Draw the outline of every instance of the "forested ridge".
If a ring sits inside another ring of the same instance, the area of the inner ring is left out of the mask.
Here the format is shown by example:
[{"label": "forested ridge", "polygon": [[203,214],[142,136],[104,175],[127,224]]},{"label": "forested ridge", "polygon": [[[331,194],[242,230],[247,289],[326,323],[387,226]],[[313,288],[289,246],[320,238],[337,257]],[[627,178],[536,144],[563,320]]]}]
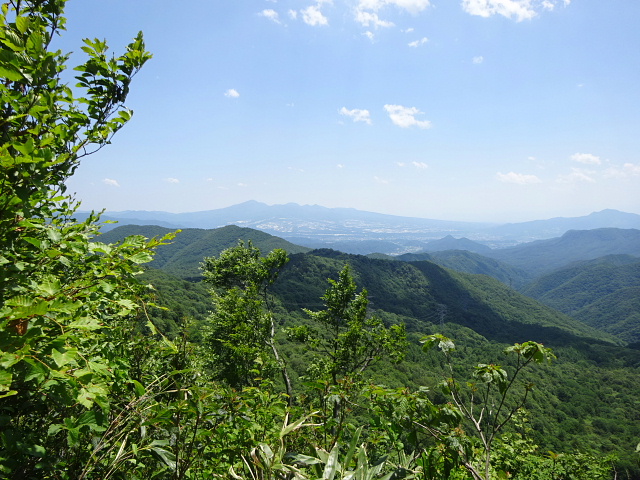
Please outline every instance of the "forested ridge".
[{"label": "forested ridge", "polygon": [[218,230],[173,232],[154,226],[100,234],[100,214],[94,213],[77,222],[79,202],[66,192],[65,183],[86,156],[108,146],[133,113],[125,106],[132,80],[151,57],[139,32],[121,55],[111,55],[105,40],[84,40],[85,61],[74,68],[75,84],[71,87],[61,79],[69,55],[49,48],[55,35],[64,34],[66,0],[23,0],[4,3],[0,19],[1,122],[0,126],[0,477],[11,479],[436,479],[640,479],[635,446],[640,438],[638,408],[640,353],[615,337],[543,305],[489,276],[456,272],[427,261],[404,262],[302,248],[254,230],[226,227]]}]

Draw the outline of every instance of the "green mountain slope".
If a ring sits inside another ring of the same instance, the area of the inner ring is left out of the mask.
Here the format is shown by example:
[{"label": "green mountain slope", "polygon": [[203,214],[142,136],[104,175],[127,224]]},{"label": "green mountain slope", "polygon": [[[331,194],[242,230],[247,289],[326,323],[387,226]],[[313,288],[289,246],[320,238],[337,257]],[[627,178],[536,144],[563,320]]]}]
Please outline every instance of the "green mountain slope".
[{"label": "green mountain slope", "polygon": [[632,229],[603,228],[592,230],[570,231],[558,238],[538,241],[503,249],[493,250],[484,254],[526,271],[533,276],[544,274],[577,261],[589,260],[608,255],[625,255],[640,256],[640,230]]},{"label": "green mountain slope", "polygon": [[[230,225],[215,229],[183,229],[171,244],[158,248],[155,259],[148,265],[153,268],[158,268],[182,278],[189,279],[197,279],[201,277],[199,267],[205,257],[217,255],[223,250],[237,244],[239,240],[250,241],[264,253],[280,247],[291,254],[309,251],[309,248],[298,246],[278,237],[256,230]],[[174,231],[168,228],[155,226],[146,226],[126,225],[104,233],[97,238],[101,241],[108,243],[118,241],[129,235],[142,235],[148,238],[159,236]]]},{"label": "green mountain slope", "polygon": [[618,255],[599,258],[595,260],[576,263],[538,278],[524,289],[523,293],[532,297],[587,324],[611,333],[628,342],[640,342],[640,297],[637,292],[640,288],[640,259],[627,255]]},{"label": "green mountain slope", "polygon": [[445,250],[447,251],[432,252],[428,254],[410,254],[402,255],[396,258],[405,261],[410,261],[429,260],[441,266],[462,272],[476,274],[488,275],[500,281],[505,284],[517,289],[531,280],[531,276],[524,271],[499,260],[494,259],[480,254],[465,250]]},{"label": "green mountain slope", "polygon": [[573,317],[589,325],[611,334],[626,342],[638,344],[640,340],[640,286],[621,288],[621,289],[598,300],[586,306],[575,313]]},{"label": "green mountain slope", "polygon": [[[307,253],[294,253],[272,289],[278,298],[275,314],[280,326],[311,322],[301,309],[322,309],[320,298],[327,288],[326,278],[335,278],[342,265],[347,262],[352,266],[358,286],[368,289],[371,309],[388,323],[406,322],[411,342],[406,360],[401,365],[379,364],[370,373],[372,381],[396,387],[434,386],[442,376],[437,353],[424,355],[417,340],[424,334],[439,332],[457,339],[457,370],[467,373],[477,362],[502,364],[506,359],[501,353],[507,343],[535,340],[553,348],[559,359],[550,366],[532,371],[527,379],[536,385],[528,404],[528,415],[535,439],[547,449],[556,453],[573,449],[601,454],[617,451],[627,468],[633,468],[635,446],[640,436],[640,414],[637,405],[637,393],[640,389],[640,352],[619,346],[612,337],[521,294],[489,276],[456,272],[427,261],[401,262],[346,254],[330,250],[318,250]],[[202,286],[161,274],[151,281],[160,290],[159,301],[183,302],[182,313],[196,316],[197,324],[206,321],[204,290],[197,290]],[[289,342],[280,332],[277,337],[292,371],[295,385],[299,385],[309,359],[305,346]],[[164,265],[181,264],[180,255],[176,256]],[[172,289],[165,297],[164,289]]]},{"label": "green mountain slope", "polygon": [[533,340],[550,344],[580,342],[583,337],[608,342],[615,342],[612,336],[605,334],[583,324],[509,288],[499,281],[485,275],[476,275],[448,270],[428,261],[400,262],[346,254],[330,250],[318,250],[305,254],[292,255],[290,263],[284,269],[274,290],[290,311],[312,304],[306,308],[317,308],[316,303],[326,288],[326,278],[333,277],[345,262],[352,266],[358,284],[367,287],[371,308],[403,316],[410,319],[407,326],[410,330],[420,331],[425,323],[455,323],[470,328],[490,340],[509,343]]}]

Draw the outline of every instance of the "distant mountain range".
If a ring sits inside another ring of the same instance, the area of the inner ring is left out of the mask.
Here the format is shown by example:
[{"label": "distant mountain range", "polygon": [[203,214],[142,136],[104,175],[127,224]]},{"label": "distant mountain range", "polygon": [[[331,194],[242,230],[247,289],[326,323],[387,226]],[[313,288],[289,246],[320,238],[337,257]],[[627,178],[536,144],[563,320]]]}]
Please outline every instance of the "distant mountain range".
[{"label": "distant mountain range", "polygon": [[[553,219],[501,225],[475,222],[459,222],[389,215],[369,212],[348,208],[328,208],[316,205],[300,205],[292,203],[281,205],[267,205],[253,200],[221,209],[187,213],[172,213],[157,211],[136,211],[108,212],[103,216],[103,220],[116,220],[118,224],[106,224],[103,231],[122,225],[156,225],[174,229],[183,228],[196,228],[211,229],[231,225],[256,229],[285,239],[296,244],[314,248],[331,248],[348,253],[365,254],[376,252],[395,255],[412,252],[463,249],[484,254],[488,247],[495,248],[510,246],[524,242],[557,237],[572,229],[619,228],[640,228],[640,215],[610,210],[605,210],[582,217]],[[433,241],[445,238],[437,244]]]}]

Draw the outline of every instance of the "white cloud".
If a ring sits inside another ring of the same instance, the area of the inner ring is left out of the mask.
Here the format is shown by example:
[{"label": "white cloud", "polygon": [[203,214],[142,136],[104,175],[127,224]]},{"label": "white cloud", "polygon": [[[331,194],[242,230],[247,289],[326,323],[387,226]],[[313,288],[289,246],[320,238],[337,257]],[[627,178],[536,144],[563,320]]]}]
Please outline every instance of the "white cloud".
[{"label": "white cloud", "polygon": [[378,27],[386,28],[394,26],[394,22],[386,21],[380,19],[377,13],[367,12],[369,11],[357,10],[356,13],[356,21],[363,26],[368,27],[372,24],[373,26]]},{"label": "white cloud", "polygon": [[277,12],[275,10],[271,9],[266,9],[258,14],[276,23],[280,24],[279,16]]},{"label": "white cloud", "polygon": [[360,0],[358,7],[357,9],[377,11],[386,6],[389,5],[395,6],[400,9],[405,10],[413,14],[416,14],[430,6],[430,0]]},{"label": "white cloud", "polygon": [[237,98],[241,95],[234,89],[229,89],[223,94],[227,97],[232,98]]},{"label": "white cloud", "polygon": [[420,40],[419,40],[412,42],[411,42],[407,45],[414,48],[416,48],[419,46],[423,45],[428,42],[428,38],[426,37],[424,37]]},{"label": "white cloud", "polygon": [[309,25],[313,26],[322,25],[320,26],[328,25],[328,19],[320,10],[321,6],[323,2],[318,2],[318,4],[310,6],[305,9],[301,10],[304,22]]},{"label": "white cloud", "polygon": [[289,10],[288,13],[291,19],[292,18],[293,20],[297,19],[297,11],[293,10]]},{"label": "white cloud", "polygon": [[344,165],[342,164],[338,164],[335,166],[339,169],[345,168],[344,167]]},{"label": "white cloud", "polygon": [[415,29],[413,27],[409,27],[411,28],[408,28],[404,30],[401,31],[404,33],[412,33]]},{"label": "white cloud", "polygon": [[484,59],[483,56],[475,56],[477,57],[473,57],[472,62],[475,64],[479,64],[483,63]]},{"label": "white cloud", "polygon": [[117,180],[108,178],[104,178],[103,181],[103,183],[107,185],[116,187],[120,187],[120,186]]},{"label": "white cloud", "polygon": [[591,165],[599,165],[602,163],[599,157],[592,154],[580,153],[576,153],[570,157],[572,160],[581,163]]},{"label": "white cloud", "polygon": [[179,179],[171,177],[165,179],[166,182],[174,184],[180,183]]},{"label": "white cloud", "polygon": [[524,174],[512,172],[505,174],[498,172],[497,176],[500,181],[506,183],[512,183],[522,185],[541,183],[541,180],[535,175],[528,174]]},{"label": "white cloud", "polygon": [[387,6],[394,6],[400,10],[404,10],[412,14],[417,14],[430,6],[430,0],[360,0],[355,10],[355,17],[356,21],[367,27],[372,24],[377,27],[390,27],[394,25],[392,22],[380,19],[377,12]]},{"label": "white cloud", "polygon": [[640,174],[640,164],[625,163],[623,166],[623,171],[624,171],[629,175],[635,176],[639,176]]},{"label": "white cloud", "polygon": [[564,175],[559,176],[557,180],[560,183],[576,183],[578,182],[595,183],[596,180],[592,177],[596,172],[584,170],[579,168],[572,168],[572,172],[570,174]]},{"label": "white cloud", "polygon": [[368,110],[358,109],[349,110],[345,107],[342,107],[339,112],[340,114],[351,118],[355,122],[363,122],[370,125],[372,124],[370,116],[370,112]]},{"label": "white cloud", "polygon": [[[530,19],[536,16],[540,10],[553,10],[558,0],[463,0],[462,3],[463,10],[469,14],[484,17],[489,17],[497,14],[520,21]],[[565,7],[571,2],[564,0]]]},{"label": "white cloud", "polygon": [[417,168],[422,169],[427,169],[428,167],[427,163],[414,161],[411,164]]},{"label": "white cloud", "polygon": [[625,178],[633,176],[640,176],[640,164],[625,163],[621,168],[615,167],[608,168],[604,173],[605,178]]},{"label": "white cloud", "polygon": [[373,178],[376,183],[381,184],[389,184],[389,180],[384,179],[376,176],[373,177]]},{"label": "white cloud", "polygon": [[385,105],[384,108],[387,112],[392,122],[396,125],[403,128],[408,128],[412,126],[416,126],[422,129],[427,129],[431,127],[431,122],[426,120],[422,121],[415,118],[416,115],[422,114],[421,111],[414,107],[406,107],[399,105]]},{"label": "white cloud", "polygon": [[375,35],[370,31],[366,31],[366,32],[362,34],[367,37],[371,41],[373,42],[374,41]]}]

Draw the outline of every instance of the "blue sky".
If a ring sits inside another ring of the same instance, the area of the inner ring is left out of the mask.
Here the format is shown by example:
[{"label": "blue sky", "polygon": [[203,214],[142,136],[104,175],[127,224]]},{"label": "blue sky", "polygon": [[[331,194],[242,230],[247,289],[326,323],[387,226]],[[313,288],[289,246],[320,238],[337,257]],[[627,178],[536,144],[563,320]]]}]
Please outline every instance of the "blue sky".
[{"label": "blue sky", "polygon": [[191,211],[217,209],[252,199],[271,204],[294,202],[437,219],[505,222],[582,215],[607,208],[640,213],[640,16],[640,1],[624,0],[195,0],[186,3],[162,0],[70,0],[67,7],[68,29],[56,46],[73,53],[71,64],[80,63],[82,37],[106,38],[116,53],[141,29],[154,57],[134,79],[128,104],[136,114],[109,147],[86,159],[68,184],[85,209]]}]

